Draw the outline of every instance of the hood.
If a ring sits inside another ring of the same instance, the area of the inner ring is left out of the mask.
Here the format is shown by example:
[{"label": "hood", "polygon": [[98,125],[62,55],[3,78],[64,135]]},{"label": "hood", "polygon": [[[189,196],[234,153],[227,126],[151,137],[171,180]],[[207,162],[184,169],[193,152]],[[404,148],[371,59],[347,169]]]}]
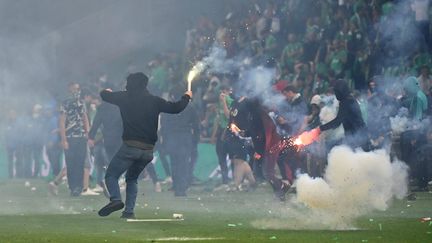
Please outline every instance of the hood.
[{"label": "hood", "polygon": [[134,73],[130,74],[127,78],[126,90],[129,92],[133,92],[133,93],[142,91],[146,89],[148,81],[148,77],[144,74],[141,72],[137,72],[139,73]]},{"label": "hood", "polygon": [[338,100],[340,101],[345,99],[349,96],[351,92],[349,87],[346,81],[344,80],[337,80],[334,86],[334,92],[337,99]]},{"label": "hood", "polygon": [[416,96],[418,91],[420,90],[420,87],[417,78],[416,78],[412,76],[404,80],[403,85],[404,90],[408,96]]}]

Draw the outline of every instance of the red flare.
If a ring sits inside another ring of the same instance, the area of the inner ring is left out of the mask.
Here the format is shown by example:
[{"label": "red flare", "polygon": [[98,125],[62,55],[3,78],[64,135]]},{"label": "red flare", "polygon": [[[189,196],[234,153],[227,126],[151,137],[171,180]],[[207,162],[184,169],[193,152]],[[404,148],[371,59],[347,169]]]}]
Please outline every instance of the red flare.
[{"label": "red flare", "polygon": [[301,146],[305,146],[310,144],[318,140],[320,133],[320,129],[318,128],[316,128],[309,131],[306,131],[301,134],[297,137],[296,137],[294,141],[294,145]]}]

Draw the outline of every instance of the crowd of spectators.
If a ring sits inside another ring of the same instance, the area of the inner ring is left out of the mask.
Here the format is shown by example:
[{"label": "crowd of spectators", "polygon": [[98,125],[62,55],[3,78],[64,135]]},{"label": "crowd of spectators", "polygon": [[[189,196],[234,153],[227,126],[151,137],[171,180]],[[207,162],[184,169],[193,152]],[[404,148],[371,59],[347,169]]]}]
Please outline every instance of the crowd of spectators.
[{"label": "crowd of spectators", "polygon": [[[166,52],[157,56],[143,68],[148,70],[150,92],[169,99],[169,92],[179,86],[186,86],[185,77],[192,66],[207,56],[212,46],[217,45],[225,50],[228,58],[247,56],[256,65],[264,65],[277,69],[277,77],[273,83],[278,85],[294,87],[311,108],[311,123],[319,113],[313,111],[314,106],[322,106],[326,97],[332,96],[332,86],[339,79],[345,79],[352,88],[363,111],[368,111],[367,103],[375,102],[372,98],[377,88],[386,87],[385,92],[396,104],[403,94],[403,81],[409,76],[416,76],[421,91],[427,96],[429,106],[419,115],[411,114],[420,120],[431,114],[432,86],[432,76],[430,72],[432,65],[430,30],[430,9],[428,0],[397,1],[375,0],[341,0],[337,1],[291,0],[275,0],[267,1],[251,0],[227,10],[224,20],[219,23],[203,15],[187,30],[184,52]],[[42,147],[46,147],[50,160],[57,161],[60,152],[49,150],[59,142],[56,134],[56,107],[54,103],[43,108],[39,105],[35,106],[31,114],[17,118],[15,112],[11,111],[8,115],[7,149],[10,163],[15,162],[15,174],[11,168],[8,176],[28,177],[39,176]],[[199,119],[200,142],[217,143],[218,129],[224,118],[224,97],[236,83],[235,76],[231,73],[204,73],[193,82],[195,105]],[[94,82],[83,84],[82,96],[88,107],[90,122],[100,102],[97,92],[110,82],[104,75]],[[19,133],[24,128],[33,136],[24,136],[30,141],[16,141],[14,134]],[[53,165],[53,174],[57,175],[61,168]],[[38,120],[42,113],[47,122]],[[123,88],[124,83],[119,83],[117,88]],[[364,117],[367,122],[367,112],[363,112]],[[42,125],[50,128],[44,129],[37,127]],[[46,130],[46,135],[36,134]]]}]

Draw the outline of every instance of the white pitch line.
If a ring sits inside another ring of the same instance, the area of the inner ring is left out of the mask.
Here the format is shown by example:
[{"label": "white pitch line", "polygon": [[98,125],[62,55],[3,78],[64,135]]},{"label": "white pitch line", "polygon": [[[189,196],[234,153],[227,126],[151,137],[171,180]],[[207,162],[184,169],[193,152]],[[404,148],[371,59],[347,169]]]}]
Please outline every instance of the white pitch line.
[{"label": "white pitch line", "polygon": [[166,238],[161,238],[153,239],[151,240],[158,241],[197,241],[214,240],[223,240],[226,238],[218,237],[213,238],[209,237],[194,237],[196,238],[190,237],[168,237]]},{"label": "white pitch line", "polygon": [[127,222],[161,222],[178,221],[182,221],[185,219],[127,219]]}]

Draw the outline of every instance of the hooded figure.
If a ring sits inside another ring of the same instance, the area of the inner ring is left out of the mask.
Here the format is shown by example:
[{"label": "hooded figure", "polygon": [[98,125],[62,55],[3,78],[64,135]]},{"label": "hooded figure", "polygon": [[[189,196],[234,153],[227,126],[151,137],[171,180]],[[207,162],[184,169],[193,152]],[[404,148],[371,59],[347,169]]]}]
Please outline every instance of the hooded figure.
[{"label": "hooded figure", "polygon": [[[339,80],[335,82],[334,89],[335,95],[339,103],[339,109],[336,117],[331,121],[327,123],[320,126],[320,130],[323,131],[336,128],[342,123],[345,132],[346,142],[353,147],[363,146],[363,140],[360,136],[363,134],[359,131],[364,131],[366,128],[365,123],[362,117],[361,111],[358,103],[352,95],[347,83],[343,80]],[[356,139],[354,139],[354,135],[356,135]]]},{"label": "hooded figure", "polygon": [[423,114],[427,109],[428,104],[427,99],[424,93],[421,91],[417,78],[413,77],[408,77],[403,83],[403,87],[407,97],[407,99],[405,100],[403,105],[406,106],[409,110],[410,115],[414,118],[420,120],[423,118]]},{"label": "hooded figure", "polygon": [[[122,218],[133,218],[135,203],[137,195],[137,180],[139,175],[146,166],[153,158],[153,147],[157,140],[157,134],[159,117],[160,113],[167,113],[174,114],[179,113],[185,109],[189,102],[192,96],[192,92],[188,91],[176,102],[169,102],[159,97],[150,94],[147,89],[148,78],[142,72],[130,74],[127,78],[126,91],[112,92],[112,90],[103,90],[100,94],[103,101],[110,103],[119,107],[123,125],[123,143],[111,161],[106,172],[105,181],[112,201],[99,211],[99,216],[107,216],[115,211],[125,208]],[[119,177],[126,171],[126,206],[122,201],[118,181]]]}]

